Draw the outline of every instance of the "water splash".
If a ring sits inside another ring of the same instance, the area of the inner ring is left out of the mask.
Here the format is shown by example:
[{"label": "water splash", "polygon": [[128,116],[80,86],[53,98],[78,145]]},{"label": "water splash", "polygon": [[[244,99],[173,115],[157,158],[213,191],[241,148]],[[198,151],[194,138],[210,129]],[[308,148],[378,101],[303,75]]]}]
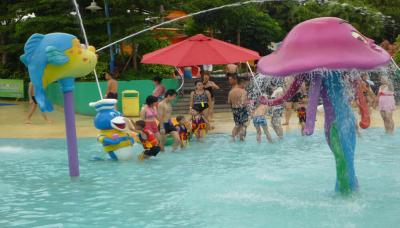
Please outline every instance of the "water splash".
[{"label": "water splash", "polygon": [[[400,85],[399,68],[393,61],[387,65],[382,66],[374,69],[363,71],[365,70],[351,69],[344,69],[332,70],[325,68],[320,68],[304,73],[307,83],[317,76],[329,77],[335,72],[339,73],[345,79],[341,81],[346,90],[346,94],[349,100],[354,100],[356,96],[355,83],[356,81],[360,80],[362,75],[366,73],[369,77],[371,81],[375,83],[372,90],[376,93],[378,89],[380,84],[380,79],[382,75],[388,77],[390,83],[392,83],[395,91],[395,96],[396,98],[400,97]],[[259,86],[263,95],[269,95],[272,93],[272,89],[278,86],[284,86],[284,77],[276,77],[269,75],[265,75],[258,73],[251,81],[251,82],[247,89],[249,99],[254,100],[258,97],[260,93],[256,87]],[[285,77],[298,76],[296,75],[288,75]]]},{"label": "water splash", "polygon": [[87,47],[88,46],[89,46],[88,40],[87,38],[86,31],[84,27],[82,18],[80,13],[79,6],[76,0],[72,0],[73,3],[76,10],[76,14],[78,17],[79,22],[81,30],[83,34],[84,41]]},{"label": "water splash", "polygon": [[[87,38],[86,32],[80,12],[79,7],[79,6],[76,0],[72,0],[73,3],[77,14],[81,30],[83,34],[83,36],[85,43],[86,47],[90,46]],[[103,98],[100,86],[96,69],[94,69],[93,74],[94,72],[96,82],[98,89],[100,98],[103,99]]]},{"label": "water splash", "polygon": [[6,146],[1,146],[0,149],[0,154],[5,153],[24,153],[22,152],[27,151],[26,149],[22,147]]},{"label": "water splash", "polygon": [[275,2],[281,2],[286,0],[248,0],[250,1],[240,2],[234,3],[212,8],[189,14],[167,21],[158,24],[147,28],[137,32],[129,35],[109,44],[98,49],[97,50],[96,52],[99,52],[109,47],[119,43],[123,41],[141,34],[145,32],[149,31],[167,24],[173,23],[187,18],[206,13],[219,10],[225,8],[236,7],[240,6],[254,3]]}]

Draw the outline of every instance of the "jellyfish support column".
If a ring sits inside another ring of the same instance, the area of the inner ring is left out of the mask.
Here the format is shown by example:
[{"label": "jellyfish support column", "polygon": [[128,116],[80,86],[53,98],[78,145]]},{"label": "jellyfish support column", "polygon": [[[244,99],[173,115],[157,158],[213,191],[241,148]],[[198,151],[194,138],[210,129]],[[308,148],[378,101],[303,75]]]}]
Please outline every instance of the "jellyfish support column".
[{"label": "jellyfish support column", "polygon": [[73,98],[74,82],[74,78],[70,77],[71,78],[64,78],[58,81],[61,85],[61,89],[64,95],[64,109],[65,121],[66,135],[68,154],[69,169],[69,173],[71,177],[79,177],[80,173],[79,172],[79,164],[77,146],[77,141],[75,121],[74,103]]},{"label": "jellyfish support column", "polygon": [[335,157],[337,178],[336,183],[335,190],[341,193],[349,193],[358,190],[358,182],[354,168],[354,157],[356,141],[355,118],[352,110],[350,107],[345,91],[344,83],[339,72],[330,72],[323,77],[323,87],[321,94],[323,101],[325,113],[325,133],[328,144]]}]

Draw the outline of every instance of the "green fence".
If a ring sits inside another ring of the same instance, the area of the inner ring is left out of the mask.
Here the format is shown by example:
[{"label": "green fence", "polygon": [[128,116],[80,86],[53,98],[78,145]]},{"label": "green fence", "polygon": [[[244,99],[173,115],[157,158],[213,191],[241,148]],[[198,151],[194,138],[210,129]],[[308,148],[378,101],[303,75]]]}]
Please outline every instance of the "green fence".
[{"label": "green fence", "polygon": [[[74,96],[75,108],[75,112],[80,114],[93,116],[97,113],[93,108],[88,106],[89,103],[96,101],[100,99],[98,92],[97,86],[95,82],[76,82],[75,85]],[[136,90],[139,92],[139,96],[140,106],[144,103],[147,96],[151,95],[154,88],[153,82],[150,80],[134,80],[130,81],[118,81],[118,90],[119,96],[118,105],[118,109],[122,111],[121,104],[122,91],[127,90]],[[53,83],[47,88],[46,92],[48,97],[54,104],[63,105],[63,96],[61,92],[60,87],[58,83]],[[168,89],[177,89],[179,86],[179,82],[174,79],[165,79],[161,82]],[[104,96],[107,86],[107,82],[103,81],[100,84]]]},{"label": "green fence", "polygon": [[0,79],[0,97],[15,98],[24,98],[24,84],[23,80],[9,79]]}]

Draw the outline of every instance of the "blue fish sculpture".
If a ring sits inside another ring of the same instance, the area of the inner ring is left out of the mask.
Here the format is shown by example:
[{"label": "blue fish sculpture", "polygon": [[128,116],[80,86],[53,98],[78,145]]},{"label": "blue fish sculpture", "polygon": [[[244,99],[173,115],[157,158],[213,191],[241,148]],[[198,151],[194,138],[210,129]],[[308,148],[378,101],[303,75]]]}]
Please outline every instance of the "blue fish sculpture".
[{"label": "blue fish sculpture", "polygon": [[46,96],[45,89],[51,82],[59,81],[65,93],[65,87],[71,87],[71,83],[68,79],[82,77],[90,73],[95,68],[97,61],[97,57],[95,53],[95,48],[91,46],[87,47],[85,45],[81,45],[79,40],[74,35],[63,33],[52,33],[44,35],[35,33],[31,36],[25,44],[24,49],[24,53],[20,58],[20,59],[28,69],[29,76],[33,84],[35,92],[35,97],[42,112],[51,112],[53,108],[51,103]]}]

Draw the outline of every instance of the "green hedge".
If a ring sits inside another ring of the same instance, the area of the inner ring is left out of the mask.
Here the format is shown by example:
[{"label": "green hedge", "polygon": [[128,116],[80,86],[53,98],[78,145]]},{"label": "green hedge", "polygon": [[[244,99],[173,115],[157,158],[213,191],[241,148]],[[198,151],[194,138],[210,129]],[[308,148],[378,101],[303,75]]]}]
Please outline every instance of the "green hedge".
[{"label": "green hedge", "polygon": [[[74,96],[75,108],[75,112],[80,114],[94,116],[97,112],[87,104],[91,103],[100,99],[98,92],[97,86],[95,82],[76,82],[75,85]],[[122,109],[121,104],[122,91],[127,90],[137,90],[139,93],[140,106],[144,103],[147,96],[152,94],[154,87],[152,80],[133,80],[131,81],[118,81],[118,94],[119,92],[118,108],[121,112]],[[47,88],[46,92],[49,99],[55,104],[59,105],[63,105],[63,96],[61,92],[60,87],[58,83],[53,83]],[[174,79],[164,79],[162,83],[166,86],[167,89],[177,89],[179,86],[179,82]],[[107,84],[106,80],[99,83],[103,94],[103,97],[106,90]]]}]

